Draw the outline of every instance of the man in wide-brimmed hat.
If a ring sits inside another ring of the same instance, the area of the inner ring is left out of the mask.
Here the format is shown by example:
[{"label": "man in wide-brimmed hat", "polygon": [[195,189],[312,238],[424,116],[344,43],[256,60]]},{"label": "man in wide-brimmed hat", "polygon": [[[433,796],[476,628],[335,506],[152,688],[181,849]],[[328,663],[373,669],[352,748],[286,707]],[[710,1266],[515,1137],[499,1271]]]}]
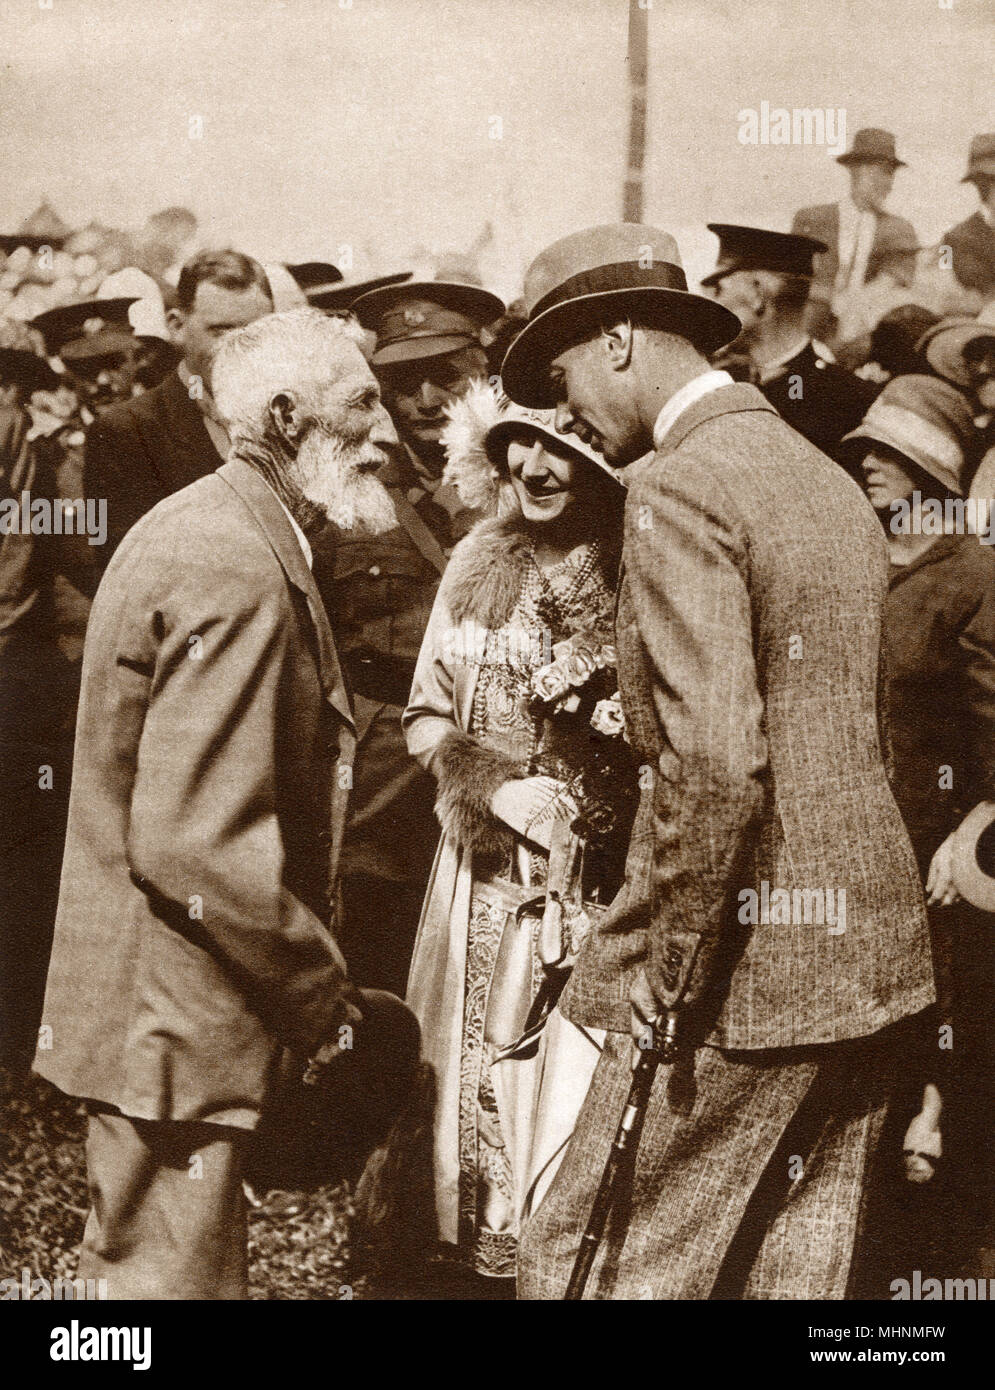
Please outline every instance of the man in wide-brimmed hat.
[{"label": "man in wide-brimmed hat", "polygon": [[976,291],[985,301],[995,295],[995,132],[975,135],[970,145],[967,171],[961,181],[974,184],[979,198],[979,207],[972,215],[947,232],[941,240],[941,247],[948,247],[951,254],[952,267],[959,282],[967,289]]},{"label": "man in wide-brimmed hat", "polygon": [[884,205],[891,191],[896,170],[906,165],[896,154],[894,134],[880,129],[866,128],[857,131],[851,148],[836,160],[850,173],[850,196],[833,203],[803,208],[795,214],[790,231],[823,241],[829,249],[817,262],[809,318],[810,329],[814,335],[830,342],[833,336],[833,298],[853,293],[876,278],[889,257],[917,244],[916,232],[908,221],[885,211]]},{"label": "man in wide-brimmed hat", "polygon": [[755,227],[714,223],[707,225],[720,238],[718,265],[701,283],[713,289],[716,299],[738,315],[744,327],[737,343],[748,351],[759,389],[789,424],[834,459],[842,436],[860,420],[878,389],[837,365],[831,352],[806,331],[805,316],[812,281],[814,257],[826,250],[825,244],[812,238]]},{"label": "man in wide-brimmed hat", "polygon": [[506,355],[502,380],[512,400],[556,409],[556,423],[628,470],[622,580],[615,623],[620,685],[629,735],[646,775],[621,894],[582,950],[562,1003],[568,1018],[610,1032],[570,1147],[520,1249],[520,1285],[525,1296],[562,1298],[594,1192],[629,1090],[632,1034],[644,1045],[655,1020],[675,1031],[681,1060],[656,1077],[639,1146],[627,1217],[618,1214],[592,1269],[587,1291],[599,1298],[842,1297],[848,1284],[863,1177],[875,1151],[908,1019],[935,998],[928,934],[913,852],[890,789],[880,750],[877,703],[878,645],[889,570],[880,525],[855,483],[783,421],[758,391],[709,368],[707,356],[739,332],[739,320],[715,301],[689,292],[674,238],[651,226],[601,226],[563,238],[535,259],[524,282],[529,321]]}]

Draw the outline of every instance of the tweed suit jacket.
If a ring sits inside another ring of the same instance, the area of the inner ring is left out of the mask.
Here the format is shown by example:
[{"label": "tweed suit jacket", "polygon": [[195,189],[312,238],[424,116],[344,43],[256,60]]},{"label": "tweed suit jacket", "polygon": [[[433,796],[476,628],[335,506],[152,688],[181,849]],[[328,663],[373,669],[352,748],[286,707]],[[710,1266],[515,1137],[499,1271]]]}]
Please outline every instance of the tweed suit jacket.
[{"label": "tweed suit jacket", "polygon": [[[581,1025],[627,1028],[627,994],[634,972],[644,964],[659,998],[684,1010],[690,1031],[728,1048],[759,1049],[825,1043],[866,1035],[933,1002],[934,988],[926,914],[913,852],[887,779],[878,721],[879,639],[889,568],[880,524],[855,482],[783,422],[752,385],[724,385],[686,408],[653,455],[630,468],[617,629],[620,687],[632,742],[643,765],[644,788],[628,855],[625,883],[600,929],[584,945],[562,1006]],[[764,883],[789,894],[845,890],[845,930],[831,933],[810,896],[781,924],[782,908],[769,911],[769,922],[749,921],[751,891],[760,915]]]},{"label": "tweed suit jacket", "polygon": [[199,1120],[252,1128],[286,1049],[305,1056],[331,1037],[349,1010],[352,994],[329,923],[350,778],[339,775],[354,747],[352,715],[326,614],[297,538],[276,495],[253,467],[237,458],[159,504],[129,532],[110,563],[94,602],[86,642],[65,858],[36,1069],[62,1089],[148,1120]]}]

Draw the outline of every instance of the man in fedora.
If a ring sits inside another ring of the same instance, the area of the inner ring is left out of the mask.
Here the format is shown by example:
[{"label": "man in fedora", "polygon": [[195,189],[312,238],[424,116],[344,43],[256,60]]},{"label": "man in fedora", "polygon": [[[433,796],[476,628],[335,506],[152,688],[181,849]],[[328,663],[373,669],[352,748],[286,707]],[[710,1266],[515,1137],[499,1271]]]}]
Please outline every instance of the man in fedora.
[{"label": "man in fedora", "polygon": [[737,315],[743,326],[737,344],[748,352],[758,388],[784,419],[820,449],[835,458],[843,435],[857,424],[879,389],[836,364],[832,353],[806,331],[805,316],[813,274],[813,258],[827,249],[824,243],[808,237],[740,225],[707,224],[720,240],[717,268],[702,280],[702,286],[712,289],[717,300]]},{"label": "man in fedora", "polygon": [[884,205],[892,189],[896,170],[907,165],[897,157],[893,134],[873,127],[857,131],[851,148],[836,160],[850,172],[850,196],[833,203],[804,208],[796,212],[790,231],[825,242],[828,249],[816,266],[808,321],[812,335],[831,342],[834,331],[834,299],[854,294],[865,284],[875,279],[894,247],[916,245],[916,233],[909,222],[885,211]]},{"label": "man in fedora", "polygon": [[928,931],[914,856],[886,777],[877,708],[879,638],[889,568],[880,526],[866,499],[840,469],[782,421],[756,388],[709,369],[708,356],[739,333],[739,320],[715,301],[688,292],[674,238],[652,227],[624,224],[583,230],[552,245],[534,261],[525,278],[529,322],[506,356],[502,381],[520,404],[557,407],[557,425],[594,446],[614,466],[629,465],[621,583],[616,622],[620,685],[629,737],[646,774],[622,891],[582,949],[561,1005],[575,1023],[609,1030],[605,1048],[566,1156],[520,1247],[520,1288],[525,1297],[561,1298],[631,1081],[632,1039],[645,1046],[655,1020],[674,1030],[681,1060],[655,1076],[625,1209],[616,1213],[592,1269],[587,1292],[596,1298],[843,1298],[851,1265],[862,1185],[881,1129],[909,1018],[935,998]]},{"label": "man in fedora", "polygon": [[[447,405],[464,393],[473,379],[487,376],[487,361],[480,330],[504,313],[502,301],[481,288],[449,281],[412,281],[407,275],[388,279],[347,301],[351,312],[376,343],[370,360],[402,443],[380,475],[394,503],[398,524],[381,536],[359,536],[331,528],[316,548],[316,565],[355,702],[358,739],[350,817],[342,859],[343,949],[359,982],[404,992],[420,912],[437,840],[434,781],[409,755],[400,724],[436,591],[450,551],[476,518],[441,478],[444,457],[440,439]],[[321,308],[342,308],[342,302],[322,295]]]},{"label": "man in fedora", "polygon": [[964,288],[975,291],[983,302],[995,296],[995,132],[975,135],[970,145],[967,171],[961,182],[973,183],[978,193],[980,207],[969,217],[942,236],[941,245],[950,248],[953,269],[957,279]]}]

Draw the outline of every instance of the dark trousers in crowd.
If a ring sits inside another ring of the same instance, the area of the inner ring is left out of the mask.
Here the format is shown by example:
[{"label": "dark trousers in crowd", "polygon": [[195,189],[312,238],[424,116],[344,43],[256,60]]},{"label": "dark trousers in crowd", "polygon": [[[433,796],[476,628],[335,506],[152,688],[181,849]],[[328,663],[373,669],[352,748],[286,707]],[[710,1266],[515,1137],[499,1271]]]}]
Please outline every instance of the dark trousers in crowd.
[{"label": "dark trousers in crowd", "polygon": [[340,891],[342,908],[340,944],[348,964],[351,978],[361,987],[384,989],[404,998],[412,954],[426,886],[398,881],[363,873],[350,873],[341,878]]},{"label": "dark trousers in crowd", "polygon": [[0,738],[0,893],[3,901],[0,910],[0,1063],[16,1075],[27,1071],[36,1048],[53,934],[66,829],[72,754],[72,743],[40,744]]}]

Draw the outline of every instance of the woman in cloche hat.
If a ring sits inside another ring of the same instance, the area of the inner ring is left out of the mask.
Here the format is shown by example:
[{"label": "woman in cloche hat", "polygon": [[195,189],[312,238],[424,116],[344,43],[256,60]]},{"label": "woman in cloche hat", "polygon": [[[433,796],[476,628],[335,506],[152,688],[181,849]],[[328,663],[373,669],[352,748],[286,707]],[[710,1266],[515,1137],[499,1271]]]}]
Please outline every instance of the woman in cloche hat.
[{"label": "woman in cloche hat", "polygon": [[914,374],[891,380],[847,440],[859,455],[869,497],[885,524],[891,561],[891,581],[883,615],[882,648],[894,759],[894,792],[908,828],[926,888],[939,995],[935,1025],[953,1025],[954,1049],[938,1051],[936,1026],[925,1029],[919,1083],[928,1078],[923,1107],[909,1127],[905,1142],[907,1174],[912,1181],[926,1182],[942,1152],[939,1119],[942,1093],[944,1156],[964,1226],[943,1231],[965,1246],[990,1243],[992,1235],[991,1145],[995,1139],[995,919],[963,899],[954,858],[957,829],[975,805],[995,799],[995,554],[987,525],[977,527],[973,509],[964,509],[962,486],[976,428],[965,396],[944,380]]},{"label": "woman in cloche hat", "polygon": [[[426,896],[407,995],[421,1025],[425,1057],[436,1074],[435,1177],[439,1236],[462,1265],[482,1276],[513,1277],[518,1226],[536,1186],[549,1181],[572,1125],[568,1103],[599,1058],[595,1041],[551,1010],[589,924],[620,886],[637,785],[617,700],[613,625],[624,489],[594,450],[555,429],[552,411],[515,406],[481,383],[448,409],[446,478],[485,519],[457,546],[442,582],[419,659],[404,724],[409,750],[438,780],[437,811],[444,833]],[[536,1098],[527,1078],[534,1078],[535,1043],[542,1033],[545,1078],[566,1052],[569,1084]]]}]

